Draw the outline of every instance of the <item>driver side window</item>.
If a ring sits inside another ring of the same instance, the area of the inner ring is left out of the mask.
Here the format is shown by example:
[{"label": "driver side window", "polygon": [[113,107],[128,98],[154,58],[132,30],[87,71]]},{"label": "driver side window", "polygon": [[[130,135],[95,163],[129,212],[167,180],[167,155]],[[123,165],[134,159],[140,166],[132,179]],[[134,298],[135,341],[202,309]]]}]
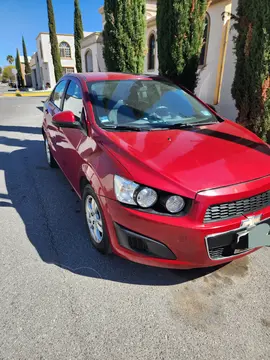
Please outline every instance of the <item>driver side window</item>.
[{"label": "driver side window", "polygon": [[82,93],[81,89],[79,85],[73,81],[70,81],[68,88],[66,92],[63,107],[63,111],[72,111],[75,116],[76,120],[80,122],[83,128],[86,130],[85,113],[82,97]]},{"label": "driver side window", "polygon": [[61,103],[63,95],[67,82],[68,81],[61,81],[55,88],[53,94],[51,96],[51,100],[54,104],[55,105],[60,109],[61,109]]}]

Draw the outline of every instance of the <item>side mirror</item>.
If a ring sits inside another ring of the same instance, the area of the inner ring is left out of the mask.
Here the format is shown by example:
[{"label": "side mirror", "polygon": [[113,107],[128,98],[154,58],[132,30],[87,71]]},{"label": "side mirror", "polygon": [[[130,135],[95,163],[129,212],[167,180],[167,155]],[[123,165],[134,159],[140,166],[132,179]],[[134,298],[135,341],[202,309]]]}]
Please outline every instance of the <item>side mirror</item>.
[{"label": "side mirror", "polygon": [[80,123],[77,120],[76,122],[75,116],[72,111],[64,111],[58,113],[53,116],[52,121],[53,125],[57,126],[55,127],[67,128],[71,128],[80,129],[81,127]]},{"label": "side mirror", "polygon": [[217,112],[215,106],[211,105],[212,104],[207,104],[213,111]]}]

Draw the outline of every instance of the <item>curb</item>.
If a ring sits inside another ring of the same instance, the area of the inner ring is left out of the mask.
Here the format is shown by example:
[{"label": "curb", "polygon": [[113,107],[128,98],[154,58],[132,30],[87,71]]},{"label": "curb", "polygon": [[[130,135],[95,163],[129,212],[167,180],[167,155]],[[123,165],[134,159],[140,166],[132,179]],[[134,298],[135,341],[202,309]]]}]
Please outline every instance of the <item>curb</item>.
[{"label": "curb", "polygon": [[50,95],[51,93],[51,91],[48,91],[44,92],[25,92],[27,93],[22,92],[6,93],[0,94],[0,96],[5,97],[45,97]]}]

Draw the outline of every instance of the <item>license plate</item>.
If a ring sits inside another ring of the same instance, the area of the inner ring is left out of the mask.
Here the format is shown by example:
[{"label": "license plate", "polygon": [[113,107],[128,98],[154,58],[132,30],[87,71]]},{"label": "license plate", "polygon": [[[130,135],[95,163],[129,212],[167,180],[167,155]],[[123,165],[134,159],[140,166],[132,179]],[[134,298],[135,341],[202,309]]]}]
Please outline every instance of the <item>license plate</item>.
[{"label": "license plate", "polygon": [[251,248],[249,249],[266,246],[270,247],[270,227],[268,223],[262,223],[249,230],[242,230],[244,231],[237,233],[238,237],[237,242],[238,243],[240,248]]}]

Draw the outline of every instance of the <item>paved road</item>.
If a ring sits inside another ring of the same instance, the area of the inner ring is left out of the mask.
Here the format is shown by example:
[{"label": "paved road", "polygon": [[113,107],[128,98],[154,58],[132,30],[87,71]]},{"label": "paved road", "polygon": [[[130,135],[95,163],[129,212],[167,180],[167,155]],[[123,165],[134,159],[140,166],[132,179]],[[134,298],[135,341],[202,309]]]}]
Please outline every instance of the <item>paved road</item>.
[{"label": "paved road", "polygon": [[42,118],[40,98],[0,98],[0,302],[0,360],[58,359],[78,359],[82,360],[101,359],[129,360],[138,359],[178,359],[183,360],[204,359],[236,360],[245,359],[270,359],[270,279],[269,275],[270,249],[263,249],[249,257],[214,271],[173,271],[152,268],[131,263],[114,256],[104,257],[96,252],[88,242],[78,199],[59,170],[50,170],[46,164],[40,130]]},{"label": "paved road", "polygon": [[3,92],[8,92],[11,88],[6,84],[4,84],[0,83],[0,94],[5,93]]}]

